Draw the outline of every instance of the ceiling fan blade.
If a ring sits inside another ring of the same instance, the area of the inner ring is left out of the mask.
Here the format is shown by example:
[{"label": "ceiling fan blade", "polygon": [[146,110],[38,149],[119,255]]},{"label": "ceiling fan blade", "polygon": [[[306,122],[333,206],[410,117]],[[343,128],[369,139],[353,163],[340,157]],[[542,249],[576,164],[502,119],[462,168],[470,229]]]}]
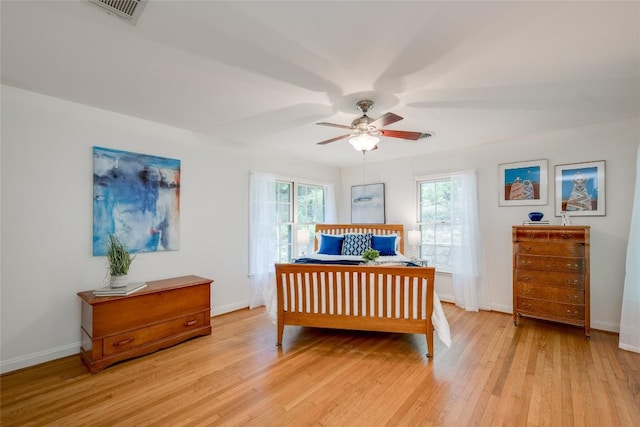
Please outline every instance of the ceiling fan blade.
[{"label": "ceiling fan blade", "polygon": [[371,124],[370,122],[370,126],[373,126],[377,128],[381,128],[401,120],[404,118],[402,117],[390,112],[389,112],[374,120]]},{"label": "ceiling fan blade", "polygon": [[413,132],[408,131],[390,130],[381,130],[381,135],[387,137],[399,138],[403,139],[416,140],[426,138],[433,135],[429,133]]},{"label": "ceiling fan blade", "polygon": [[334,142],[338,140],[344,139],[352,135],[350,134],[345,134],[347,135],[342,135],[334,138],[323,141],[316,143],[319,145],[324,145],[329,143]]},{"label": "ceiling fan blade", "polygon": [[342,128],[351,130],[352,128],[351,126],[336,124],[324,122],[319,122],[321,123],[315,123],[318,125],[328,126]]}]

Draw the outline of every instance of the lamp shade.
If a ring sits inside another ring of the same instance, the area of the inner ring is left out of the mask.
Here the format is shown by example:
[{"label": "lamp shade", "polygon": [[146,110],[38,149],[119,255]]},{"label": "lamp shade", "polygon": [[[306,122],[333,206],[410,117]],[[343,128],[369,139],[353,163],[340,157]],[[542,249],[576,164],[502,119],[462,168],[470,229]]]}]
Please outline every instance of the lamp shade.
[{"label": "lamp shade", "polygon": [[370,135],[365,133],[364,133],[350,139],[349,141],[356,150],[361,151],[369,151],[374,149],[379,142],[379,138]]},{"label": "lamp shade", "polygon": [[310,240],[310,235],[309,230],[305,229],[301,229],[297,230],[297,242],[299,246],[306,246],[309,244]]},{"label": "lamp shade", "polygon": [[412,231],[408,231],[408,238],[407,243],[408,241],[409,246],[419,246],[421,243],[421,232],[417,230],[410,230]]}]

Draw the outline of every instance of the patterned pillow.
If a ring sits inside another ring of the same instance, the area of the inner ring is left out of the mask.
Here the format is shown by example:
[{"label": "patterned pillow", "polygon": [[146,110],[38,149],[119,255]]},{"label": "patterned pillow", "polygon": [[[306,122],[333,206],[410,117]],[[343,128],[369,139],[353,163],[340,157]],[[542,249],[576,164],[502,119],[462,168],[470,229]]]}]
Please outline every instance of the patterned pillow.
[{"label": "patterned pillow", "polygon": [[371,247],[372,233],[367,233],[365,234],[345,234],[343,243],[342,248],[342,255],[354,255],[361,256],[363,252]]}]

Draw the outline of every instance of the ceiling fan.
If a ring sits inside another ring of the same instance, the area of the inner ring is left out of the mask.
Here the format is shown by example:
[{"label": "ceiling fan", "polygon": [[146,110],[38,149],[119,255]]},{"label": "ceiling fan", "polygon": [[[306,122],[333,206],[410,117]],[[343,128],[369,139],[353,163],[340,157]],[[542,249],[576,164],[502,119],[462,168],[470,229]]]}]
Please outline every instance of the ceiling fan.
[{"label": "ceiling fan", "polygon": [[414,141],[432,136],[432,133],[381,129],[404,118],[390,112],[386,113],[378,118],[374,119],[367,116],[367,112],[373,107],[374,102],[370,100],[361,100],[356,103],[357,108],[364,114],[352,122],[350,126],[324,122],[316,123],[319,125],[336,127],[350,130],[350,133],[316,143],[319,145],[324,145],[332,142],[351,137],[349,141],[356,150],[365,152],[377,149],[377,145],[379,141],[379,136],[406,139]]}]

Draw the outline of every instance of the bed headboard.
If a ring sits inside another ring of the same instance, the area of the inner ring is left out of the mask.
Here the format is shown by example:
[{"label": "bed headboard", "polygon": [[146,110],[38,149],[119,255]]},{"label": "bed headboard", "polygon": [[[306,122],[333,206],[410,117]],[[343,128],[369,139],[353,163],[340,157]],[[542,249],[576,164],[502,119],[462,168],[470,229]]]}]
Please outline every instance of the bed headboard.
[{"label": "bed headboard", "polygon": [[[399,244],[399,251],[404,254],[404,226],[401,224],[315,224],[315,231],[325,234],[362,233],[370,233],[380,235],[386,235],[395,234],[401,237]],[[318,251],[318,243],[317,239],[314,239],[314,250]]]}]

